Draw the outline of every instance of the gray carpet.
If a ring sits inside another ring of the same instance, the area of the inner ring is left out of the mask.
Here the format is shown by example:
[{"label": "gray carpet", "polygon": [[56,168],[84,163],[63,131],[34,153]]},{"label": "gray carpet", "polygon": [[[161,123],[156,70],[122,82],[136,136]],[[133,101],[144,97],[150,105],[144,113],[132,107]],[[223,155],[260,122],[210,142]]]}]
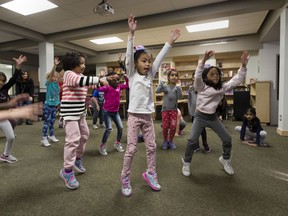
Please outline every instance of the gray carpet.
[{"label": "gray carpet", "polygon": [[[132,170],[131,183],[133,190],[132,196],[128,198],[122,197],[120,191],[121,186],[119,181],[123,160],[123,153],[119,153],[113,148],[116,132],[115,128],[107,142],[109,156],[100,156],[98,149],[104,129],[93,130],[91,119],[87,118],[91,133],[84,158],[84,164],[87,170],[86,174],[76,175],[81,187],[74,191],[67,189],[59,175],[63,162],[64,130],[56,128],[56,135],[60,142],[44,149],[40,144],[42,122],[37,122],[32,126],[24,125],[16,127],[15,132],[17,136],[13,155],[19,159],[19,163],[11,164],[0,162],[0,206],[1,216],[50,215],[163,215],[211,215],[215,216],[248,215],[287,215],[288,209],[287,203],[288,199],[287,187],[288,183],[287,158],[288,148],[287,138],[276,135],[276,126],[263,126],[268,133],[266,142],[270,144],[269,148],[250,147],[241,143],[238,134],[234,131],[234,127],[242,123],[228,120],[224,122],[233,137],[233,153],[232,164],[235,172],[235,176],[227,176],[218,160],[221,153],[221,144],[219,138],[208,128],[208,142],[212,148],[212,153],[206,154],[201,151],[195,154],[192,161],[192,176],[184,177],[181,172],[182,164],[180,158],[184,152],[191,124],[187,125],[184,135],[174,139],[178,149],[165,151],[160,148],[162,140],[160,121],[155,122],[157,142],[157,172],[162,189],[159,193],[152,191],[143,179],[141,175],[146,169],[145,147],[143,143],[139,143]],[[124,127],[123,144],[126,140],[126,121],[123,121]],[[3,151],[5,139],[1,137],[0,142],[1,151]]]}]

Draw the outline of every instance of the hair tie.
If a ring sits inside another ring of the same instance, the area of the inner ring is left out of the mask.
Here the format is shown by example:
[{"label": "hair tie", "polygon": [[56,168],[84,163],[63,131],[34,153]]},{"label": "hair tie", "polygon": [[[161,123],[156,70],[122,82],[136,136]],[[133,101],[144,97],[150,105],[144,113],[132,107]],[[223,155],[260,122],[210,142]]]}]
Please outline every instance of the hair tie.
[{"label": "hair tie", "polygon": [[146,48],[142,45],[136,45],[138,46],[134,47],[134,53],[138,51],[144,51],[145,49]]}]

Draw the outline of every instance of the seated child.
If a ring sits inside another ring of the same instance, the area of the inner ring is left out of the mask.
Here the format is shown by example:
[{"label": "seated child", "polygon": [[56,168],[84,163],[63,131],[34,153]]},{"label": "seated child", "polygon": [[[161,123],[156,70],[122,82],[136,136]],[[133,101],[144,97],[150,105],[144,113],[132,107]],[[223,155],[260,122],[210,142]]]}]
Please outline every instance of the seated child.
[{"label": "seated child", "polygon": [[240,139],[244,142],[242,143],[247,144],[251,146],[260,147],[265,147],[269,146],[262,141],[266,138],[267,132],[263,130],[259,119],[256,115],[256,109],[252,107],[250,107],[250,109],[249,107],[244,115],[242,126],[237,126],[236,125],[235,130],[240,133]]},{"label": "seated child", "polygon": [[183,131],[186,126],[186,121],[185,121],[179,108],[176,110],[178,110],[177,121],[176,131],[175,136],[179,136],[184,134]]}]

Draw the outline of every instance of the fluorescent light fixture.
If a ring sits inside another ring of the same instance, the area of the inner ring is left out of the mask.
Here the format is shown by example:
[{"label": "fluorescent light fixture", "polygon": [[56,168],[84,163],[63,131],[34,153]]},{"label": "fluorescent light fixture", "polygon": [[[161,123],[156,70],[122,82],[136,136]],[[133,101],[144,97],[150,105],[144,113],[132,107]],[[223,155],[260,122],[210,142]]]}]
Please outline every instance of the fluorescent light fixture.
[{"label": "fluorescent light fixture", "polygon": [[216,45],[226,44],[229,42],[223,41],[221,42],[214,42],[201,44],[198,46],[203,46]]},{"label": "fluorescent light fixture", "polygon": [[117,37],[107,37],[109,38],[104,38],[89,40],[92,42],[99,45],[104,44],[108,44],[113,43],[122,42],[124,41]]},{"label": "fluorescent light fixture", "polygon": [[12,65],[5,65],[5,67],[11,69],[12,67]]},{"label": "fluorescent light fixture", "polygon": [[0,6],[13,11],[17,13],[21,14],[25,16],[33,14],[44,11],[58,7],[58,6],[52,3],[47,0],[15,0],[8,2],[1,5]]},{"label": "fluorescent light fixture", "polygon": [[186,26],[186,28],[190,33],[195,32],[205,31],[218,29],[227,28],[229,27],[229,20],[224,20],[222,21],[210,22],[208,23],[198,24]]}]

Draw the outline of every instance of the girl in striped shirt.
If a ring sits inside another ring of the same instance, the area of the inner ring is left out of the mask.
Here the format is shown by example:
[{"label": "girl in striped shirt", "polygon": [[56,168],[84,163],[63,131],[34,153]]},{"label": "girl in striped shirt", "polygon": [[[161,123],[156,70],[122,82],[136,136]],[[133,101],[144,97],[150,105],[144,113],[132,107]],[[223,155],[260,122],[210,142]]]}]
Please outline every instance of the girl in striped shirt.
[{"label": "girl in striped shirt", "polygon": [[76,179],[72,168],[83,174],[86,170],[82,164],[82,158],[89,135],[89,129],[86,120],[86,112],[85,101],[87,94],[88,86],[95,85],[99,83],[99,77],[91,76],[84,76],[83,73],[85,69],[85,59],[83,55],[78,53],[67,53],[61,59],[64,71],[65,71],[63,79],[63,89],[60,110],[60,114],[64,121],[63,125],[66,133],[64,149],[64,168],[60,171],[60,175],[69,189],[75,189],[79,187],[79,183]]}]

